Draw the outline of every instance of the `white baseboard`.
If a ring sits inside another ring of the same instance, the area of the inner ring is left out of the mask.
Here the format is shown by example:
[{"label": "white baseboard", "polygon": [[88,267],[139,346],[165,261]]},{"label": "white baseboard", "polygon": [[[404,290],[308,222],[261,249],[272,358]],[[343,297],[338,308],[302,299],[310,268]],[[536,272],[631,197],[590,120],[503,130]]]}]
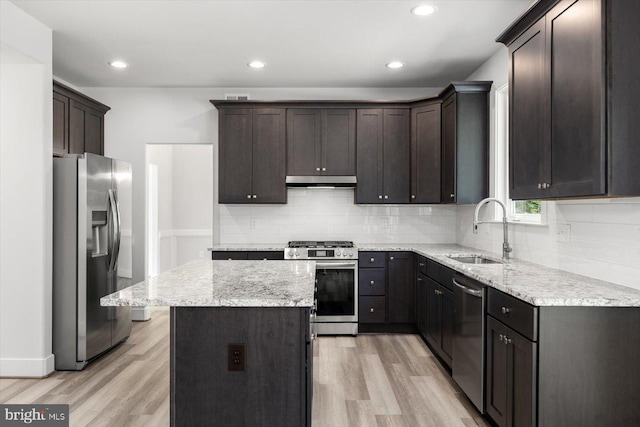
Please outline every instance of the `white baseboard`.
[{"label": "white baseboard", "polygon": [[44,378],[51,374],[55,369],[55,362],[54,355],[52,354],[44,358],[34,359],[23,359],[1,358],[0,361],[0,377],[5,378],[9,377],[32,378]]},{"label": "white baseboard", "polygon": [[151,319],[149,307],[132,307],[132,320],[135,321],[147,321]]}]

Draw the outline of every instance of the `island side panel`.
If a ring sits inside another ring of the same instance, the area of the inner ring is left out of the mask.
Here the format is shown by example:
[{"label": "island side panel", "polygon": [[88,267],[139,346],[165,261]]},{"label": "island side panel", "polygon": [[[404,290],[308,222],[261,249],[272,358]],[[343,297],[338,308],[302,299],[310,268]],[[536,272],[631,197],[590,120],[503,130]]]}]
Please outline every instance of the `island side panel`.
[{"label": "island side panel", "polygon": [[540,425],[594,426],[599,427],[604,425],[619,426],[640,426],[640,406],[637,401],[640,394],[640,308],[634,307],[541,307],[540,311],[538,416]]},{"label": "island side panel", "polygon": [[[307,381],[312,380],[305,375],[307,368],[309,308],[246,307],[171,307],[171,426],[208,425],[212,423],[237,426],[270,425],[299,427],[307,423]],[[245,371],[228,371],[228,348],[229,344],[245,344]]]}]

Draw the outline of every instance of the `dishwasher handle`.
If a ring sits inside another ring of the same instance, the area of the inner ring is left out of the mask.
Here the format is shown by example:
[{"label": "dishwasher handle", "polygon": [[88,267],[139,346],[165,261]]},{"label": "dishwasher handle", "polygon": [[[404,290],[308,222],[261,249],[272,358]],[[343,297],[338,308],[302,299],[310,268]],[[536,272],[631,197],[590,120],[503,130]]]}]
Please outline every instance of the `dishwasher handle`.
[{"label": "dishwasher handle", "polygon": [[465,286],[461,284],[454,278],[452,280],[453,284],[459,288],[464,292],[470,295],[477,297],[482,297],[482,290],[475,290]]}]

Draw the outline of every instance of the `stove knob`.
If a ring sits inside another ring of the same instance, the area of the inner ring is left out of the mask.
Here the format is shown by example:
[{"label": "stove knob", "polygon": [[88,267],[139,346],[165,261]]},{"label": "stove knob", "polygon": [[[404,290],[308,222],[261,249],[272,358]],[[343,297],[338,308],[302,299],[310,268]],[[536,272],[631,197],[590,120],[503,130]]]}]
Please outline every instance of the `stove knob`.
[{"label": "stove knob", "polygon": [[341,251],[340,249],[336,249],[336,253],[335,251],[336,256],[340,256],[341,255]]},{"label": "stove knob", "polygon": [[349,257],[352,257],[353,256],[353,252],[352,251],[348,251],[348,253],[347,253]]},{"label": "stove knob", "polygon": [[293,255],[293,250],[290,249],[287,253],[288,258],[289,257],[292,257]]},{"label": "stove knob", "polygon": [[345,257],[347,257],[347,252],[345,252],[347,251],[343,252],[342,256]]},{"label": "stove knob", "polygon": [[296,249],[294,253],[297,258],[299,255],[299,251]]}]

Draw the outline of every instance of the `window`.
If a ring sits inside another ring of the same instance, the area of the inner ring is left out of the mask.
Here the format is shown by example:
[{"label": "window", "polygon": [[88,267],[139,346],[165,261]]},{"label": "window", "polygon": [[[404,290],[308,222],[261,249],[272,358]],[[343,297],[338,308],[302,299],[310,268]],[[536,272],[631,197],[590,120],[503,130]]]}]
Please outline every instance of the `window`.
[{"label": "window", "polygon": [[[514,201],[509,199],[509,190],[508,180],[509,178],[508,157],[508,85],[506,84],[496,90],[495,95],[495,142],[494,161],[495,195],[504,202],[508,210],[509,221],[533,224],[542,224],[546,222],[546,203],[539,200]],[[496,220],[501,220],[501,212],[496,211]]]}]

